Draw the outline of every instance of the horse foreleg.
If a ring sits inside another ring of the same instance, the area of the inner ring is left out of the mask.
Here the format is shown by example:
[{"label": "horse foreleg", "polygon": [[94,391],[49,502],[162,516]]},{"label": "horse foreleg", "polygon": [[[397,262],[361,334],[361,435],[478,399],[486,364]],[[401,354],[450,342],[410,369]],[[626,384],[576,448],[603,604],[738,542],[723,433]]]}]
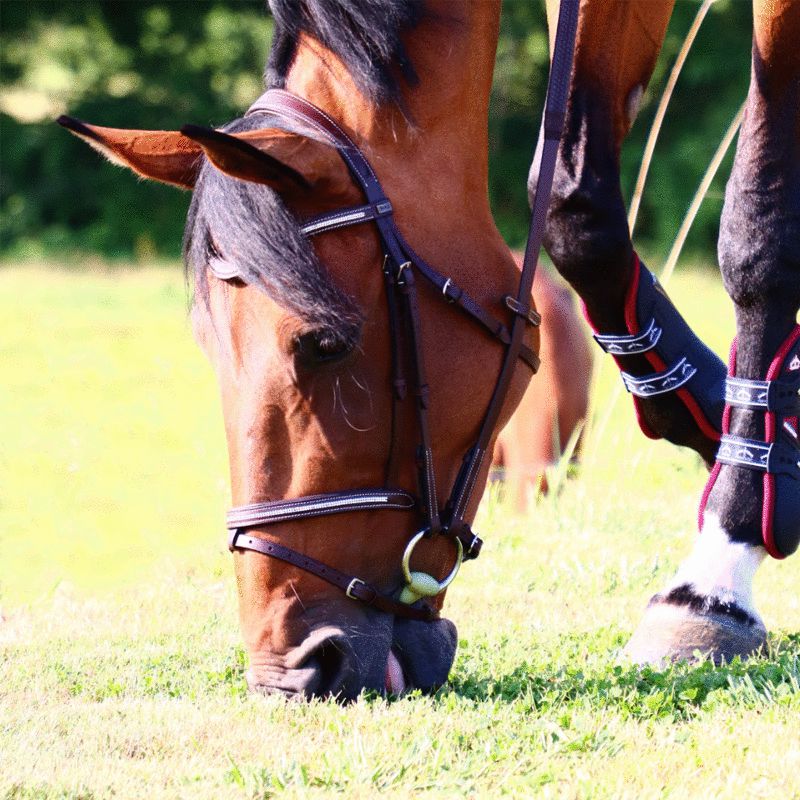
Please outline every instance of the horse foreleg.
[{"label": "horse foreleg", "polygon": [[689,657],[696,648],[718,657],[748,654],[766,642],[766,631],[752,603],[752,576],[767,553],[779,559],[793,553],[800,542],[800,448],[797,441],[800,410],[800,328],[796,323],[800,300],[800,48],[800,5],[793,0],[761,0],[755,3],[755,26],[751,83],[732,173],[727,188],[720,229],[719,256],[724,283],[736,311],[737,340],[732,350],[721,447],[701,504],[701,532],[693,552],[667,590],[652,600],[642,624],[628,647],[636,661]]},{"label": "horse foreleg", "polygon": [[[557,167],[544,245],[558,270],[580,295],[600,346],[615,357],[634,400],[641,428],[651,438],[662,438],[696,449],[710,465],[717,449],[723,404],[724,365],[696,337],[636,255],[630,237],[620,183],[620,147],[636,116],[641,95],[649,82],[675,0],[655,0],[646,4],[619,0],[583,0],[576,45],[575,70]],[[547,6],[552,21],[558,3],[551,0]],[[537,176],[533,172],[529,183],[532,194]]]}]

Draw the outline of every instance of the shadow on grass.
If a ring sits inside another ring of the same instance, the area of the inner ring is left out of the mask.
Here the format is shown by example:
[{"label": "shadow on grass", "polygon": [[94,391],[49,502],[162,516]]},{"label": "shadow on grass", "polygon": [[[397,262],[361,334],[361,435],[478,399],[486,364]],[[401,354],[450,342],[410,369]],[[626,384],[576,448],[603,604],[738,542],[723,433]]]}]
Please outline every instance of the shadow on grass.
[{"label": "shadow on grass", "polygon": [[541,665],[525,663],[498,677],[486,677],[486,671],[454,674],[447,686],[436,695],[442,699],[451,694],[477,702],[496,701],[523,705],[533,712],[543,713],[565,707],[608,708],[632,718],[661,718],[688,719],[700,712],[720,707],[751,708],[777,704],[800,708],[800,634],[771,636],[769,653],[743,661],[738,657],[730,663],[716,666],[709,660],[694,664],[681,663],[662,670],[600,661],[595,667],[589,664],[559,663],[544,659]]}]

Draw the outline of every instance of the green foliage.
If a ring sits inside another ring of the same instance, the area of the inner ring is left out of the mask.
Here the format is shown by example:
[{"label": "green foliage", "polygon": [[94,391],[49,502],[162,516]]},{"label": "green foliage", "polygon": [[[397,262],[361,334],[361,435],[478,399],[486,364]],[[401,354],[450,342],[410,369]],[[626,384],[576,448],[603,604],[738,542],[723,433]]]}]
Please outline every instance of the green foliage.
[{"label": "green foliage", "polygon": [[98,162],[97,155],[51,122],[60,112],[113,127],[174,129],[185,123],[220,124],[238,115],[259,92],[272,27],[260,0],[229,2],[86,2],[7,3],[4,7],[0,65],[4,81],[0,119],[3,184],[0,196],[0,241],[3,251],[36,256],[40,251],[90,250],[118,257],[134,255],[144,259],[158,252],[175,256],[179,251],[188,198],[171,188],[131,179]]},{"label": "green foliage", "polygon": [[[118,127],[176,128],[184,123],[219,124],[236,116],[258,95],[272,26],[260,0],[217,0],[132,3],[70,0],[66,2],[4,3],[0,46],[3,87],[0,91],[0,128],[2,180],[0,191],[0,252],[16,256],[91,250],[116,258],[178,253],[188,198],[171,188],[133,180],[98,162],[97,156],[51,123],[59,113]],[[750,3],[719,0],[706,20],[672,102],[640,214],[637,237],[644,250],[665,253],[720,136],[745,94],[749,71]],[[528,216],[525,184],[546,85],[548,47],[543,3],[505,0],[490,118],[490,195],[499,226],[512,246],[524,243]],[[683,0],[677,4],[661,59],[622,158],[623,186],[632,187],[649,124],[669,69],[699,4]],[[714,250],[726,168],[722,169],[697,222],[688,246],[709,256]]]}]

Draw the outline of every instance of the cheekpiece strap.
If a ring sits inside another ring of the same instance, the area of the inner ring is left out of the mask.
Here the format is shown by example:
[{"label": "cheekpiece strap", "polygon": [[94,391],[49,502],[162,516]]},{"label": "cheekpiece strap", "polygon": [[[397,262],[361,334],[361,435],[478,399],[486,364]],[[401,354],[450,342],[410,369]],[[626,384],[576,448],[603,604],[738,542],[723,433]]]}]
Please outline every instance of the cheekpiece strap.
[{"label": "cheekpiece strap", "polygon": [[726,379],[725,400],[728,405],[738,407],[778,413],[784,416],[800,416],[800,379],[792,381],[783,380],[763,381],[732,377]]},{"label": "cheekpiece strap", "polygon": [[638,377],[625,372],[621,373],[624,384],[629,393],[641,398],[648,398],[677,390],[686,384],[696,374],[697,370],[684,356],[671,367],[665,371],[644,376]]},{"label": "cheekpiece strap", "polygon": [[716,459],[719,463],[746,468],[772,474],[784,473],[800,479],[800,449],[779,441],[772,444],[726,434],[722,436]]},{"label": "cheekpiece strap", "polygon": [[614,355],[628,355],[645,353],[655,348],[662,335],[663,329],[657,325],[655,319],[651,319],[648,328],[643,333],[627,335],[601,334],[594,334],[593,338],[605,352]]}]

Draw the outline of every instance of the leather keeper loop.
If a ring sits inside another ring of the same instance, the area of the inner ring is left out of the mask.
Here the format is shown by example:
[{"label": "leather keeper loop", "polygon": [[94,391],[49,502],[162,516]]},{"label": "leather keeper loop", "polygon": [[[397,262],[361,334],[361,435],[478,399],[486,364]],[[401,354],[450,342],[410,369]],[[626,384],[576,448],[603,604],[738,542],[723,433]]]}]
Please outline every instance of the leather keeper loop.
[{"label": "leather keeper loop", "polygon": [[537,328],[541,323],[542,319],[540,314],[531,308],[523,305],[517,299],[510,295],[506,295],[504,298],[505,305],[514,313],[526,320],[527,323]]}]

